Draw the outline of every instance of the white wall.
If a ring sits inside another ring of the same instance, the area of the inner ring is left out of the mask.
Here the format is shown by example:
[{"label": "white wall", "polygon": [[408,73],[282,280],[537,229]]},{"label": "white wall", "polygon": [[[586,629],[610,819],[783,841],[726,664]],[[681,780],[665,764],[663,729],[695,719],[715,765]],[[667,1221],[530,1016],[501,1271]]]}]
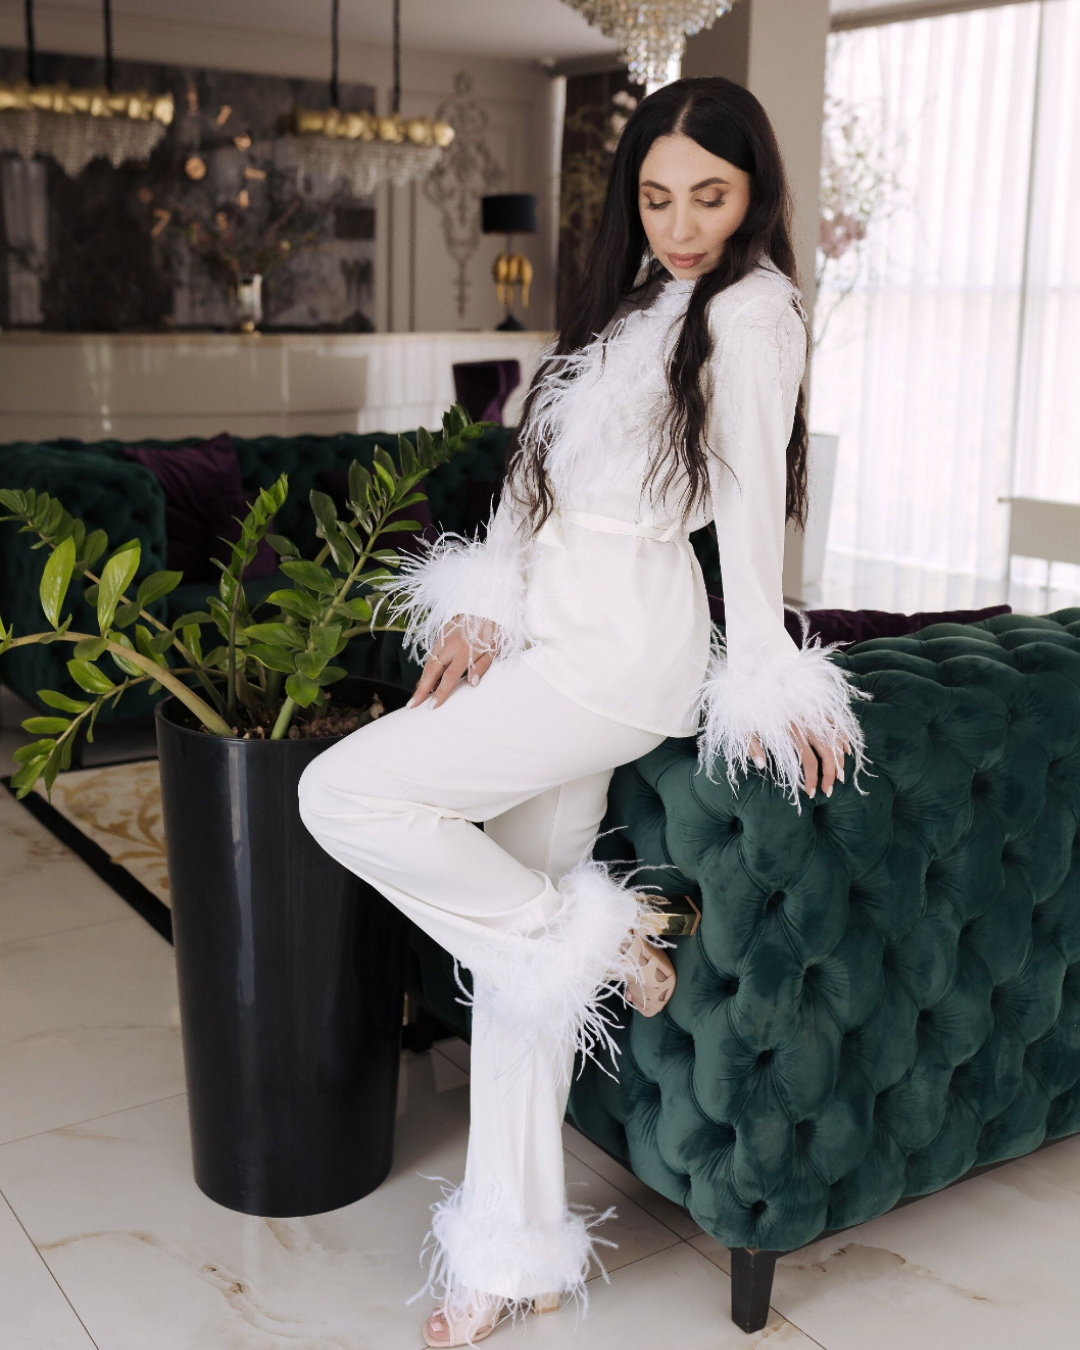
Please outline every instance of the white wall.
[{"label": "white wall", "polygon": [[[418,186],[382,190],[376,195],[378,255],[375,320],[378,331],[473,331],[494,327],[503,315],[496,301],[490,266],[506,239],[479,235],[477,196],[485,192],[536,192],[539,235],[514,239],[514,248],[527,254],[536,272],[528,310],[516,310],[528,329],[550,329],[554,322],[554,268],[556,229],[551,200],[553,81],[534,63],[404,49],[401,62],[401,111],[404,116],[431,115],[455,96],[455,81],[463,76],[472,89],[457,96],[467,105],[459,133],[459,148],[469,140],[475,163],[488,166],[491,182],[478,173],[451,176],[452,194],[442,210]],[[124,14],[114,17],[114,50],[118,58],[313,78],[329,78],[329,39]],[[40,3],[35,10],[38,49],[97,56],[103,47],[99,14]],[[378,112],[389,112],[392,60],[390,47],[342,42],[341,79],[375,86]],[[24,45],[21,6],[9,4],[0,9],[0,45],[18,48]],[[465,279],[463,314],[458,307],[459,258]],[[470,240],[468,224],[475,216],[477,234]]]}]

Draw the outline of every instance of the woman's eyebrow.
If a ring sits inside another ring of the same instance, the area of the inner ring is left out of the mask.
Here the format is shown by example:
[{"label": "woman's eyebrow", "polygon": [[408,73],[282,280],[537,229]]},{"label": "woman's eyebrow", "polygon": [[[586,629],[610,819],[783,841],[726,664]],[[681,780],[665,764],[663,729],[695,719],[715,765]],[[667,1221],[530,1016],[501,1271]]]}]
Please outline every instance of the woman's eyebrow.
[{"label": "woman's eyebrow", "polygon": [[[711,177],[691,186],[690,191],[693,192],[712,184],[720,184],[726,186],[731,186],[729,182],[718,177]],[[672,192],[670,189],[652,180],[642,180],[640,187],[652,187],[664,192]]]}]

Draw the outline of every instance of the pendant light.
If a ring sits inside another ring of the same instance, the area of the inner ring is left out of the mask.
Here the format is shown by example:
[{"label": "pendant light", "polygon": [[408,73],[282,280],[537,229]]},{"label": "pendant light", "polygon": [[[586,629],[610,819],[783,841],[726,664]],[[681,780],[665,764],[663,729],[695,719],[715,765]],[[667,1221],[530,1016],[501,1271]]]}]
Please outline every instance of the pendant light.
[{"label": "pendant light", "polygon": [[72,89],[65,83],[37,85],[33,0],[24,0],[26,39],[26,79],[14,83],[0,82],[0,154],[15,154],[28,161],[37,154],[53,158],[69,176],[76,177],[93,158],[106,157],[115,169],[128,160],[145,160],[164,135],[174,116],[173,94],[153,95],[144,90],[127,93],[114,91],[111,0],[103,0],[105,47],[105,86],[91,89]]},{"label": "pendant light", "polygon": [[355,195],[367,196],[385,181],[400,187],[427,176],[439,161],[456,134],[451,124],[425,117],[403,119],[400,114],[400,0],[393,0],[393,87],[390,114],[382,117],[368,111],[343,112],[340,107],[339,72],[339,0],[331,0],[331,58],[330,107],[326,110],[296,109],[292,116],[291,134],[286,138],[294,148],[300,169],[321,174],[330,180],[347,184]]},{"label": "pendant light", "polygon": [[736,0],[564,0],[570,7],[580,12],[589,24],[620,44],[618,59],[627,64],[631,80],[644,85],[666,82],[672,60],[683,57],[687,37],[710,27],[716,19],[732,9]]}]

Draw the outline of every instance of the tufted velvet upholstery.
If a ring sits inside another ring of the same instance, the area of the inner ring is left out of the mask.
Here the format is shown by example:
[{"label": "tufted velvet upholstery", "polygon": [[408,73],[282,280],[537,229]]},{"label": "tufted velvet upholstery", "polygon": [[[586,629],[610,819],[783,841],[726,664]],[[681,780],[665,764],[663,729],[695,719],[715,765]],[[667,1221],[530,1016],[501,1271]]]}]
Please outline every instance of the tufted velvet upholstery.
[{"label": "tufted velvet upholstery", "polygon": [[[1080,608],[1037,618],[1014,614],[861,643],[836,658],[875,698],[857,703],[873,763],[861,797],[848,782],[804,805],[801,817],[755,774],[736,795],[696,773],[694,739],[672,739],[613,775],[601,855],[646,863],[638,878],[674,895],[690,893],[703,909],[698,934],[675,940],[678,986],[666,1012],[648,1020],[614,1004],[624,1025],[617,1082],[589,1063],[571,1090],[569,1113],[576,1126],[728,1246],[786,1250],[883,1213],[902,1198],[938,1191],[973,1167],[1020,1155],[1080,1127]],[[425,955],[423,998],[467,1036],[449,968]]]}]

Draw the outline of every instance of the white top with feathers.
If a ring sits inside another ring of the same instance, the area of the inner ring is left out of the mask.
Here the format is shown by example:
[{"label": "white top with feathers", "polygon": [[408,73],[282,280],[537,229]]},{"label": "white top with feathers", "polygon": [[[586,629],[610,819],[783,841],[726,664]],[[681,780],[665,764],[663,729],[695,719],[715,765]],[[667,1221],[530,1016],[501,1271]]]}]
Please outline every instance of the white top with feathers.
[{"label": "white top with feathers", "polygon": [[[407,621],[407,642],[414,658],[426,659],[446,624],[454,619],[477,646],[476,618],[495,619],[501,627],[497,659],[521,658],[570,698],[616,721],[673,736],[699,735],[699,760],[711,779],[723,759],[732,790],[749,767],[749,737],[755,734],[766,753],[767,771],[797,805],[801,769],[795,726],[838,750],[846,740],[859,770],[865,761],[863,736],[850,700],[870,695],[849,684],[844,671],[826,658],[837,646],[806,642],[796,645],[785,628],[782,590],[787,448],[806,361],[806,317],[799,291],[772,261],[764,258],[748,275],[711,299],[707,314],[714,345],[706,374],[709,501],[681,525],[678,508],[688,483],[682,472],[659,501],[643,492],[646,469],[657,445],[667,398],[666,369],[695,280],[669,278],[639,307],[621,306],[605,330],[581,350],[561,357],[534,401],[532,432],[543,430],[549,449],[545,462],[557,509],[536,536],[529,536],[506,488],[483,541],[445,533],[419,555],[405,556],[398,574],[386,583],[392,612]],[[713,520],[716,526],[725,602],[726,635],[710,621],[704,578],[687,534]],[[654,528],[646,534],[616,532],[621,524]]]}]

